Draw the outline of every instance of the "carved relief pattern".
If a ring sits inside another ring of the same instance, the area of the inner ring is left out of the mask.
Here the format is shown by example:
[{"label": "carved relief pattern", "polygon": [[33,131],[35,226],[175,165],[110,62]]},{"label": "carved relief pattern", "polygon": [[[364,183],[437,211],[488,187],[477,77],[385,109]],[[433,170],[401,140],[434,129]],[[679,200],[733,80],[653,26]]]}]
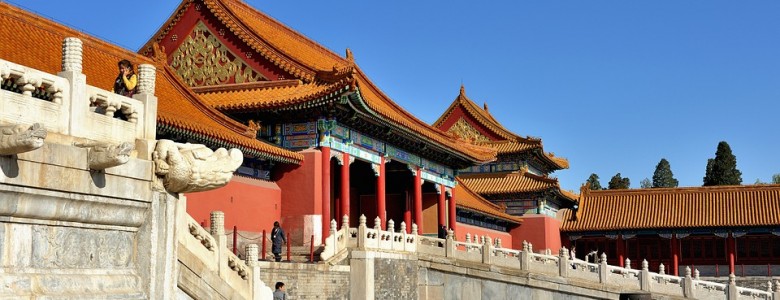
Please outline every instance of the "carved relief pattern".
[{"label": "carved relief pattern", "polygon": [[203,23],[199,22],[193,30],[192,34],[187,36],[179,47],[172,55],[171,67],[176,70],[177,74],[190,86],[202,86],[233,83],[242,83],[268,80],[255,71],[234,54],[211,33]]},{"label": "carved relief pattern", "polygon": [[490,141],[487,137],[483,135],[475,128],[471,125],[464,119],[460,118],[447,132],[453,133],[459,136],[460,138],[468,140],[472,140],[476,142],[486,142]]}]

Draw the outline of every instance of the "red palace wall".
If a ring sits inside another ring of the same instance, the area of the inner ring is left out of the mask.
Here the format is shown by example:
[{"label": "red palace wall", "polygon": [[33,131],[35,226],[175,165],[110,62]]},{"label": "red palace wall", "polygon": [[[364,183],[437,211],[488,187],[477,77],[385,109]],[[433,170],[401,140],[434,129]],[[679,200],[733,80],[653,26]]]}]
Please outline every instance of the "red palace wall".
[{"label": "red palace wall", "polygon": [[304,160],[300,166],[291,166],[279,172],[277,183],[284,192],[282,196],[281,217],[280,224],[290,236],[293,245],[308,245],[313,234],[315,244],[321,244],[322,226],[321,220],[322,208],[322,153],[318,150],[306,150],[299,152],[304,155]]},{"label": "red palace wall", "polygon": [[249,178],[235,176],[225,187],[209,191],[186,194],[187,200],[187,212],[199,223],[203,222],[206,227],[210,227],[210,213],[217,210],[225,212],[225,229],[227,233],[233,231],[233,226],[237,226],[239,231],[245,231],[258,233],[265,229],[269,231],[273,226],[273,221],[279,219],[281,212],[281,203],[282,195],[280,187],[275,183]]},{"label": "red palace wall", "polygon": [[481,236],[488,236],[495,242],[495,238],[500,238],[502,243],[502,248],[510,248],[513,244],[513,238],[510,233],[488,229],[467,224],[461,223],[459,222],[457,225],[456,240],[461,241],[466,241],[465,237],[468,232],[472,237],[472,242],[474,242],[473,238],[475,234]]},{"label": "red palace wall", "polygon": [[561,246],[560,223],[557,219],[543,215],[531,214],[522,217],[523,221],[521,225],[510,231],[511,234],[514,238],[512,248],[517,249],[522,249],[522,244],[523,240],[527,241],[533,245],[534,252],[538,252],[544,249],[550,249],[552,253],[557,255]]}]

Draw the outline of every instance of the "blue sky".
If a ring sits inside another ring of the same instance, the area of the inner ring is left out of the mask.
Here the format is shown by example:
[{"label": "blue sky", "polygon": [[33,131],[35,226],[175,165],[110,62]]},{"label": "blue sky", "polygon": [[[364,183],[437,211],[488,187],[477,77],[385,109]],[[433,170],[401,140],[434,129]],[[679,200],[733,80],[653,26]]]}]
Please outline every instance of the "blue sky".
[{"label": "blue sky", "polygon": [[[667,157],[681,186],[701,186],[707,159],[713,157],[719,140],[731,144],[745,183],[771,180],[772,174],[780,173],[780,121],[780,1],[765,0],[745,1],[694,0],[686,1],[492,1],[488,2],[466,1],[251,1],[247,2],[343,56],[345,47],[351,48],[360,67],[394,100],[426,122],[433,123],[457,95],[462,82],[470,98],[479,104],[487,102],[492,115],[515,133],[543,138],[545,150],[570,159],[571,169],[555,172],[564,188],[576,190],[592,172],[599,174],[603,186],[617,172],[630,178],[634,188],[644,178],[650,178],[659,159]],[[129,2],[16,0],[10,2],[135,51],[164,23],[179,2],[138,0]]]}]

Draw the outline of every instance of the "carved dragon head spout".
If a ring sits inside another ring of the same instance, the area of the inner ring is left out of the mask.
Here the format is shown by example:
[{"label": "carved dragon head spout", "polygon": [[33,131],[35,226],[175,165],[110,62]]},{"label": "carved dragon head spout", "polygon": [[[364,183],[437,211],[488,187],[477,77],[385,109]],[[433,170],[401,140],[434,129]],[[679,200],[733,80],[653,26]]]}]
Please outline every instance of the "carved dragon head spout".
[{"label": "carved dragon head spout", "polygon": [[97,142],[99,143],[77,143],[76,146],[86,148],[88,149],[88,162],[90,170],[104,170],[108,168],[122,165],[128,162],[131,154],[134,149],[134,145],[128,142],[124,142],[120,144],[104,143]]},{"label": "carved dragon head spout", "polygon": [[47,131],[43,125],[39,123],[35,123],[30,126],[18,125],[10,125],[0,126],[0,155],[12,155],[31,151],[42,147],[45,139],[47,135]]},{"label": "carved dragon head spout", "polygon": [[227,184],[243,161],[243,153],[237,149],[228,150],[221,148],[214,151],[201,144],[186,144],[178,143],[168,140],[159,140],[152,155],[155,163],[155,173],[162,178],[164,188],[170,192],[176,193],[205,191],[221,187]]}]

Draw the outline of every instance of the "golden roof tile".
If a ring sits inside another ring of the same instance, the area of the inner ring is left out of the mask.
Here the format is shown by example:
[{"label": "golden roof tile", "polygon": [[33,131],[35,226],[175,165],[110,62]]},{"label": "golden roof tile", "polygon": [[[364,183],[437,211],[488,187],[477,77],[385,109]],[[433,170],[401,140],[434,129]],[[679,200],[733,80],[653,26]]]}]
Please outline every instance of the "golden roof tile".
[{"label": "golden roof tile", "polygon": [[520,217],[511,215],[506,213],[504,208],[490,202],[469,189],[458,179],[459,184],[453,189],[453,193],[456,200],[456,204],[464,209],[471,210],[500,219],[519,224],[523,221]]},{"label": "golden roof tile", "polygon": [[752,185],[750,186],[729,186],[674,188],[660,188],[592,191],[584,189],[581,193],[575,220],[572,210],[566,209],[559,212],[562,232],[608,231],[619,230],[668,229],[731,227],[780,226],[780,185]]},{"label": "golden roof tile", "polygon": [[252,131],[246,126],[235,121],[205,104],[193,93],[166,67],[162,67],[151,59],[93,37],[5,3],[0,3],[0,22],[5,25],[0,29],[0,51],[3,59],[54,74],[58,73],[61,68],[62,40],[66,37],[77,37],[83,41],[83,72],[86,76],[88,85],[110,89],[116,76],[116,63],[122,59],[127,59],[137,65],[142,63],[156,64],[157,70],[155,94],[158,98],[158,126],[168,125],[198,135],[197,138],[209,140],[223,146],[239,148],[248,155],[255,155],[283,162],[298,163],[303,159],[302,155],[257,140],[246,135]]}]

